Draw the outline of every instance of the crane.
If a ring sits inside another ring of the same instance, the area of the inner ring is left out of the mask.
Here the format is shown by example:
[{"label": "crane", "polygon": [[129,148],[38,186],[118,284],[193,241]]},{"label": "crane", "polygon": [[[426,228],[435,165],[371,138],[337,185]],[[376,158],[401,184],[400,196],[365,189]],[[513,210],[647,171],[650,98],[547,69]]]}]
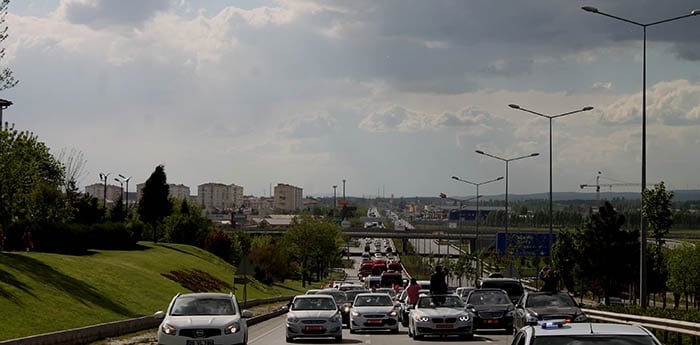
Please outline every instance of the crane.
[{"label": "crane", "polygon": [[[640,186],[640,183],[623,183],[625,182],[617,183],[600,183],[601,172],[599,170],[596,178],[596,182],[594,185],[588,184],[581,184],[580,187],[581,189],[585,188],[594,187],[596,188],[596,196],[597,204],[600,205],[599,201],[600,197],[600,187],[609,187],[612,191],[612,187],[619,186]],[[652,184],[646,184],[649,185],[654,185]]]}]

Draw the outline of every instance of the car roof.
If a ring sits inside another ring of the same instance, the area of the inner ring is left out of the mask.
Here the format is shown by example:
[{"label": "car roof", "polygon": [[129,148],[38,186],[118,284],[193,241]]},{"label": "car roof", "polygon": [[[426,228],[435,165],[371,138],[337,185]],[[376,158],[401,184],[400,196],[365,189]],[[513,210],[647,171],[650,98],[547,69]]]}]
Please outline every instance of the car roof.
[{"label": "car roof", "polygon": [[577,335],[651,335],[650,332],[640,326],[636,325],[608,323],[566,323],[559,327],[556,326],[544,328],[541,325],[527,326],[532,328],[536,337],[544,336]]},{"label": "car roof", "polygon": [[326,298],[334,300],[333,296],[329,294],[314,294],[310,295],[298,295],[293,299],[311,299]]},{"label": "car roof", "polygon": [[236,297],[232,294],[227,293],[205,292],[194,292],[192,293],[187,293],[179,294],[178,297],[182,297],[209,298],[229,298]]},{"label": "car roof", "polygon": [[361,293],[357,295],[356,294],[356,299],[357,297],[370,296],[386,296],[387,294],[383,292],[363,292],[365,293]]}]

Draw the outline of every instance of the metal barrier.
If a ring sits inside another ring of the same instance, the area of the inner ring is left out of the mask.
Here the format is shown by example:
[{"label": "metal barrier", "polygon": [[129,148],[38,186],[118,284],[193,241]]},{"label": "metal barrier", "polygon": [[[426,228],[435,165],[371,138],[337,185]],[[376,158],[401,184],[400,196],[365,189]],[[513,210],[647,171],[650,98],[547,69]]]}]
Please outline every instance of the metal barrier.
[{"label": "metal barrier", "polygon": [[[683,344],[683,340],[682,335],[686,335],[691,337],[691,344],[695,345],[700,335],[700,323],[652,317],[601,311],[593,309],[582,309],[591,319],[598,321],[640,325],[654,332],[664,343],[668,343],[668,338],[669,332],[676,334],[676,340],[674,344],[679,345]],[[660,337],[658,332],[663,332]]]}]

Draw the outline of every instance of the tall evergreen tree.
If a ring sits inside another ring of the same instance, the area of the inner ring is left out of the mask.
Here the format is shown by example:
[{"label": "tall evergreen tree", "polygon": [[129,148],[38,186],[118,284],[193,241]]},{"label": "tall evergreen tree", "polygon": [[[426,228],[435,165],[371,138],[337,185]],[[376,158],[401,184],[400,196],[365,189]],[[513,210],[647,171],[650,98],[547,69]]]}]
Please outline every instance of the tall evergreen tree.
[{"label": "tall evergreen tree", "polygon": [[163,165],[158,165],[147,180],[143,189],[143,193],[138,205],[138,212],[142,221],[151,227],[152,235],[152,239],[154,243],[158,241],[159,227],[164,218],[171,214],[173,207],[172,202],[169,197],[169,187],[167,183],[167,179]]}]

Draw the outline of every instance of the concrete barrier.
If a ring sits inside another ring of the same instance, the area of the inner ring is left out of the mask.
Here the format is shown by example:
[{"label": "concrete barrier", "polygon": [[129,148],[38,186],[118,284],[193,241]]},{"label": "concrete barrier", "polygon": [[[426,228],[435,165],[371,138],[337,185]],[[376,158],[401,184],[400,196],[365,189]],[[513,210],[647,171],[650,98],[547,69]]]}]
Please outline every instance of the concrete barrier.
[{"label": "concrete barrier", "polygon": [[[112,322],[55,332],[20,338],[3,341],[0,341],[0,345],[72,345],[89,344],[104,339],[157,328],[161,321],[151,316],[144,316],[142,317]],[[260,305],[276,303],[290,300],[292,296],[281,296],[279,297],[253,300],[239,303],[241,308],[245,309]],[[253,325],[285,313],[285,311],[279,310],[269,313],[253,317],[247,320],[247,325]]]}]

